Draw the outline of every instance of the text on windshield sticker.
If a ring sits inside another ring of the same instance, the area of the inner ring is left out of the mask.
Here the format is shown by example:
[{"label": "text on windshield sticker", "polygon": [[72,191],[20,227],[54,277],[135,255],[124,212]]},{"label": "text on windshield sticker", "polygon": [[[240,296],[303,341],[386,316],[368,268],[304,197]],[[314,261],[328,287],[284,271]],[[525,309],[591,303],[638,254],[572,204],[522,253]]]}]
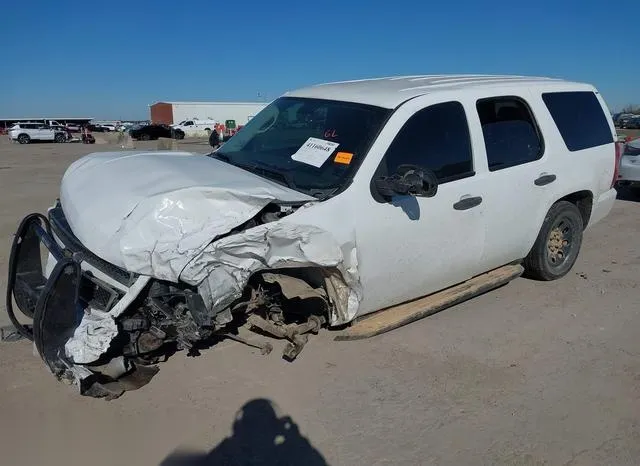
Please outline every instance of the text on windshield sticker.
[{"label": "text on windshield sticker", "polygon": [[331,155],[339,145],[339,143],[328,141],[321,139],[310,137],[291,157],[293,160],[320,168]]}]

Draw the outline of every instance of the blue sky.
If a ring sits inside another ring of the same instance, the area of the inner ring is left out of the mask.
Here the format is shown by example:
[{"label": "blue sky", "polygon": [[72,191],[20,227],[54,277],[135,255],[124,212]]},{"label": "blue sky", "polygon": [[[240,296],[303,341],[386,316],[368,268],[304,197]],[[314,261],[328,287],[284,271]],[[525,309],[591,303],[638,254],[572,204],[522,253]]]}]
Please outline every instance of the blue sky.
[{"label": "blue sky", "polygon": [[158,100],[257,100],[258,93],[269,100],[288,90],[319,82],[405,74],[476,73],[523,74],[551,76],[590,82],[599,88],[613,111],[628,103],[640,104],[640,50],[631,29],[639,24],[640,4],[637,0],[539,1],[517,3],[512,0],[478,1],[454,0],[430,5],[425,1],[259,1],[216,2],[195,0],[171,1],[91,2],[30,0],[4,2],[0,10],[0,37],[3,53],[0,69],[0,117],[59,116],[85,116],[114,119],[148,118],[148,105]]}]

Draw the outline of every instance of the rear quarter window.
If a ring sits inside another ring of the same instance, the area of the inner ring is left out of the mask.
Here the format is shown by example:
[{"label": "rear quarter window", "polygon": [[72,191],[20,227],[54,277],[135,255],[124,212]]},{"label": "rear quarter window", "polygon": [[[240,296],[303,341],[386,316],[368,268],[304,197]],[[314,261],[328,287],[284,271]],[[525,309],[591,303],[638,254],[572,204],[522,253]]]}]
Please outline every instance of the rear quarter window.
[{"label": "rear quarter window", "polygon": [[569,151],[573,152],[604,145],[614,142],[608,120],[598,99],[593,92],[585,91],[576,91],[574,92],[561,92],[543,93],[542,98],[552,117]]}]

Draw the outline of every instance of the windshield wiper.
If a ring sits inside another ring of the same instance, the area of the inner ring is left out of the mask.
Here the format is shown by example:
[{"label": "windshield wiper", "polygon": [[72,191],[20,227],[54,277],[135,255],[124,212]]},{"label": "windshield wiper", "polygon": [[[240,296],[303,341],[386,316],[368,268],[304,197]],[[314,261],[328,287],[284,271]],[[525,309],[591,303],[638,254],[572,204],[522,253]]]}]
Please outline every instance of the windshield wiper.
[{"label": "windshield wiper", "polygon": [[[243,169],[255,174],[261,175],[287,187],[294,190],[318,197],[313,194],[310,194],[311,189],[302,188],[293,181],[292,177],[264,165],[258,164],[242,164],[232,161],[230,157],[219,152],[213,152],[209,155],[232,165]],[[324,194],[323,190],[320,190],[320,195]]]},{"label": "windshield wiper", "polygon": [[233,164],[239,167],[256,174],[262,175],[270,179],[286,186],[292,189],[299,190],[299,189],[291,177],[284,174],[272,168],[267,167],[263,165],[253,164]]},{"label": "windshield wiper", "polygon": [[206,155],[216,158],[217,158],[226,162],[231,163],[230,159],[228,156],[216,151],[214,151],[209,154]]}]

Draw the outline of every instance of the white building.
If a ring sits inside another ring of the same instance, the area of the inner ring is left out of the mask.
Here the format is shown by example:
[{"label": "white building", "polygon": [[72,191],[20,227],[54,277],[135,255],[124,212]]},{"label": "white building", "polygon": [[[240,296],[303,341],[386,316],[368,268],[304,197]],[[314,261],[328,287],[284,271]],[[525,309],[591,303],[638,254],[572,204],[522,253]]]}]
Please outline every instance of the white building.
[{"label": "white building", "polygon": [[150,120],[155,123],[171,124],[178,123],[184,120],[193,119],[212,119],[224,124],[228,120],[235,120],[236,125],[244,125],[269,103],[263,102],[167,102],[162,101],[150,105]]}]

